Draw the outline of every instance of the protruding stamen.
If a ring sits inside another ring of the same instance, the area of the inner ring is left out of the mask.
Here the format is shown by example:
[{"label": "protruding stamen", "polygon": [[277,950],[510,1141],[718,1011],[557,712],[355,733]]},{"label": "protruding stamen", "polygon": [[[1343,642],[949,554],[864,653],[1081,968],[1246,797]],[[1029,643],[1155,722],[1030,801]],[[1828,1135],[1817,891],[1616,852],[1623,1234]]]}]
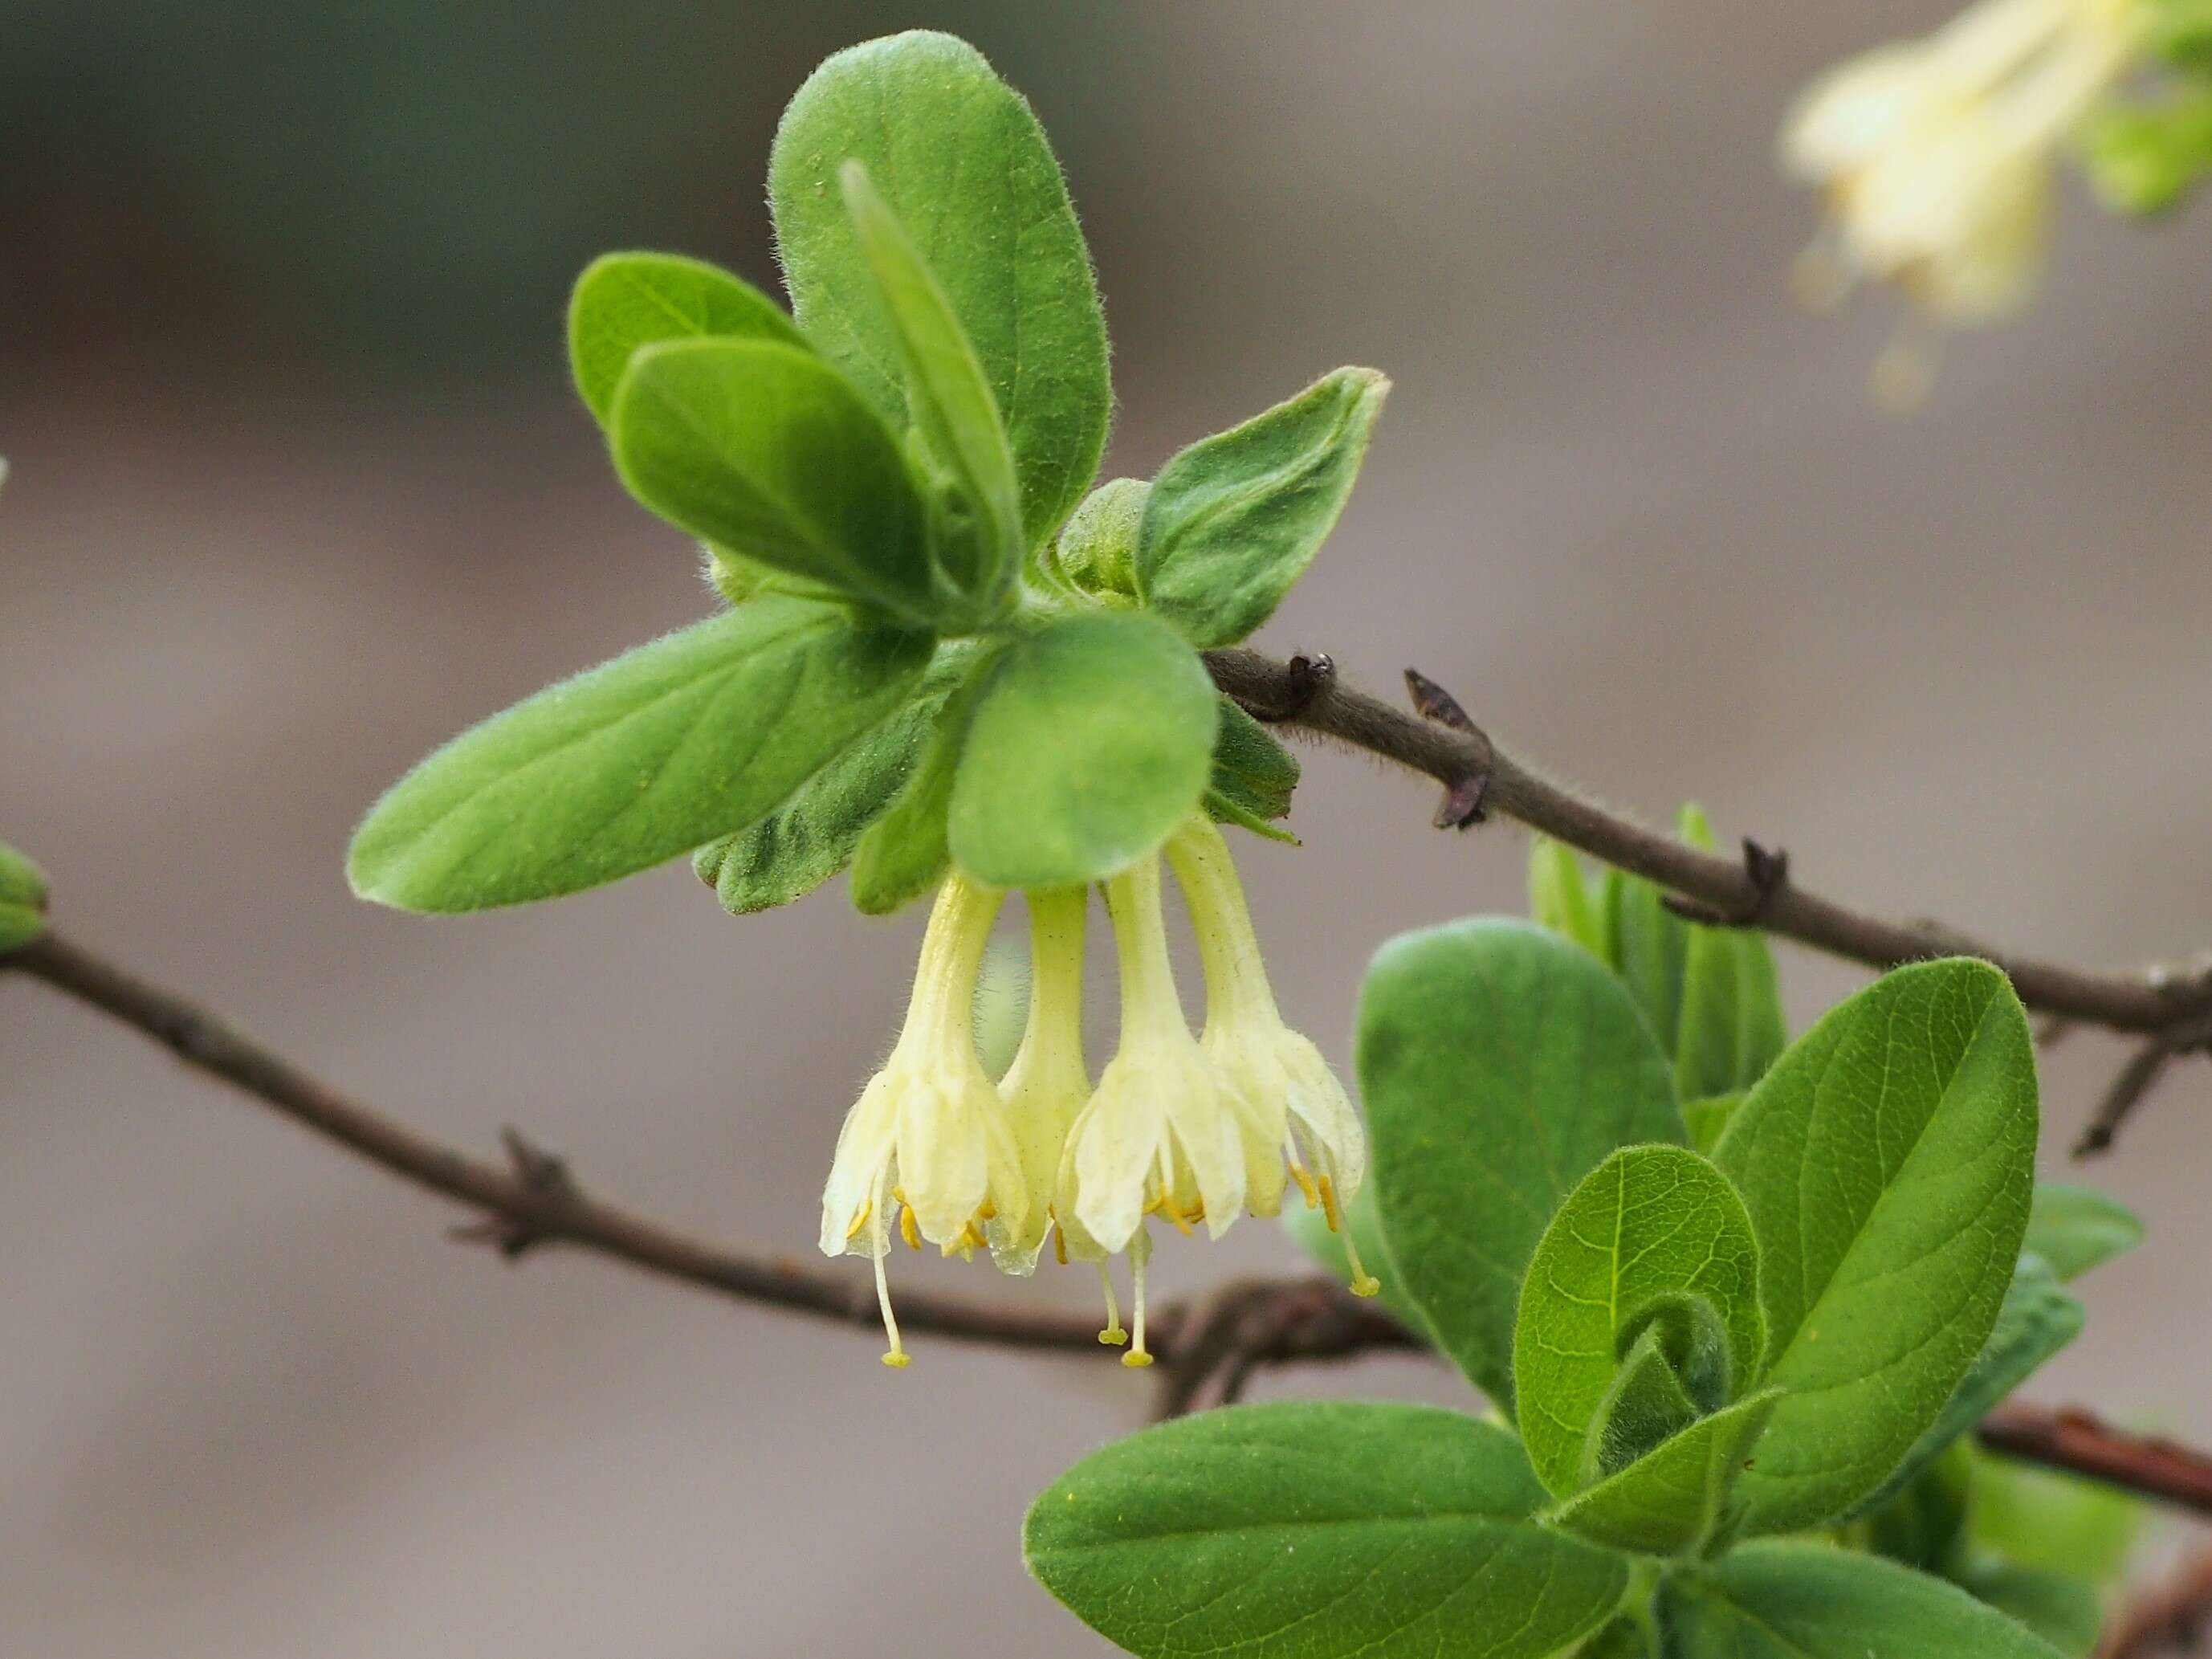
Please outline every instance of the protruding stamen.
[{"label": "protruding stamen", "polygon": [[922,1242],[913,1211],[902,1205],[900,1212],[899,1229],[902,1238],[910,1249],[920,1250]]},{"label": "protruding stamen", "polygon": [[1289,1172],[1302,1193],[1309,1210],[1320,1207],[1322,1200],[1320,1192],[1313,1176],[1294,1153],[1286,1160]]},{"label": "protruding stamen", "polygon": [[1146,1268],[1150,1252],[1148,1232],[1141,1226],[1130,1242],[1129,1252],[1133,1277],[1132,1346],[1121,1362],[1126,1366],[1142,1368],[1152,1364],[1154,1357],[1146,1348]]},{"label": "protruding stamen", "polygon": [[1340,1210],[1330,1176],[1325,1172],[1318,1176],[1316,1182],[1328,1228],[1332,1233],[1345,1234]]},{"label": "protruding stamen", "polygon": [[856,1212],[846,1235],[848,1243],[858,1237],[868,1225],[874,1211],[875,1204],[872,1198],[865,1202]]},{"label": "protruding stamen", "polygon": [[1066,1240],[1065,1230],[1055,1225],[1054,1236],[1054,1245],[1055,1255],[1059,1265],[1065,1266],[1068,1265],[1069,1259]]},{"label": "protruding stamen", "polygon": [[879,1310],[890,1347],[882,1357],[884,1364],[901,1370],[910,1364],[910,1358],[903,1349],[889,1293],[886,1262],[889,1246],[887,1231],[878,1212],[871,1231],[872,1252]]},{"label": "protruding stamen", "polygon": [[1097,1266],[1107,1310],[1107,1325],[1097,1334],[1101,1344],[1117,1346],[1125,1346],[1128,1340],[1128,1333],[1122,1328],[1115,1291],[1106,1261],[1101,1260]]}]

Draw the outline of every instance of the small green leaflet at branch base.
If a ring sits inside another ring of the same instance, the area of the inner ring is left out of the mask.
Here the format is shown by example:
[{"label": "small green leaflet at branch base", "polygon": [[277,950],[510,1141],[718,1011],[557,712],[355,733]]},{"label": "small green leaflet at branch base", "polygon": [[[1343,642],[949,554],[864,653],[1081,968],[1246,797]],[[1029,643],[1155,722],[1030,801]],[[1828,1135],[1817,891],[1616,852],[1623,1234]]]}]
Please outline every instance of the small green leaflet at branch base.
[{"label": "small green leaflet at branch base", "polygon": [[645,346],[672,340],[707,337],[755,338],[811,350],[793,319],[769,296],[733,275],[703,261],[668,254],[625,252],[601,256],[585,269],[573,290],[568,315],[570,365],[579,393],[602,428],[609,427],[615,391],[635,352]]},{"label": "small green leaflet at branch base", "polygon": [[1219,696],[1196,654],[1162,623],[1144,614],[1095,612],[1052,623],[1012,644],[994,663],[969,727],[950,802],[949,845],[955,864],[976,881],[1003,887],[1061,887],[1104,879],[1156,849],[1200,801],[1211,774],[1218,720]]},{"label": "small green leaflet at branch base", "polygon": [[1419,1306],[1443,1349],[1501,1408],[1511,1406],[1513,1323],[1522,1272],[1558,1206],[1578,1182],[1620,1146],[1686,1139],[1668,1065],[1620,981],[1587,952],[1547,931],[1513,919],[1481,917],[1402,934],[1380,949],[1361,987],[1354,1059],[1373,1138],[1371,1178],[1395,1269],[1393,1287]]},{"label": "small green leaflet at branch base", "polygon": [[1415,1406],[1302,1403],[1229,1407],[1176,1420],[1102,1449],[1078,1464],[1036,1499],[1024,1533],[1030,1570],[1080,1619],[1141,1659],[1534,1659],[1558,1652],[1613,1616],[1630,1581],[1626,1559],[1535,1523],[1530,1517],[1545,1496],[1510,1433],[1459,1413]]},{"label": "small green leaflet at branch base", "polygon": [[940,563],[950,542],[955,564],[945,572],[951,584],[989,615],[1018,574],[1024,550],[1013,458],[983,371],[939,282],[915,249],[903,227],[872,185],[865,164],[853,159],[842,170],[841,185],[865,259],[905,362],[908,406],[936,462],[950,470],[967,511],[956,535],[940,536]]},{"label": "small green leaflet at branch base", "polygon": [[1135,568],[1144,509],[1152,486],[1147,481],[1118,477],[1098,487],[1079,504],[1054,541],[1038,550],[1035,571],[1045,586],[1068,588],[1107,605],[1124,608],[1139,604]]},{"label": "small green leaflet at branch base", "polygon": [[359,896],[417,911],[463,912],[574,892],[650,868],[752,823],[777,807],[812,774],[906,699],[930,659],[928,636],[861,625],[843,608],[778,596],[702,622],[540,692],[459,737],[422,761],[374,806],[352,841],[347,872]]},{"label": "small green leaflet at branch base", "polygon": [[1661,1585],[1660,1614],[1677,1659],[2057,1659],[2057,1649],[1954,1585],[1879,1558],[1808,1542],[1768,1542],[1736,1548],[1705,1567],[1670,1577]]},{"label": "small green leaflet at branch base", "polygon": [[1687,1426],[1629,1466],[1569,1498],[1545,1516],[1547,1522],[1594,1543],[1639,1554],[1671,1556],[1695,1554],[1727,1533],[1730,1498],[1780,1395],[1764,1390]]},{"label": "small green leaflet at branch base", "polygon": [[1751,1532],[1793,1531],[1844,1513],[1877,1489],[1936,1420],[1987,1340],[2010,1280],[2027,1222],[2039,1116],[2033,1047],[2023,1008],[2002,973],[1981,962],[1956,958],[1899,968],[1837,1006],[1783,1055],[1737,1111],[1712,1155],[1745,1201],[1758,1239],[1770,1345],[1766,1380],[1785,1390],[1742,1490]]},{"label": "small green leaflet at branch base", "polygon": [[787,346],[756,341],[713,339],[663,343],[635,352],[616,392],[611,434],[615,462],[625,484],[641,502],[688,532],[766,565],[828,585],[909,622],[934,625],[946,608],[933,578],[927,514],[897,442],[847,380],[821,359]]},{"label": "small green leaflet at branch base", "polygon": [[1351,493],[1389,384],[1376,370],[1344,368],[1289,401],[1181,452],[1157,476],[1145,505],[1138,558],[1138,589],[1146,603],[1202,649],[1238,643],[1265,622],[1302,575],[1334,527]]},{"label": "small green leaflet at branch base", "polygon": [[947,820],[958,769],[972,721],[996,659],[988,659],[969,668],[966,679],[941,704],[914,769],[888,809],[868,827],[857,843],[851,890],[854,907],[866,915],[887,915],[933,890],[942,879],[951,863]]},{"label": "small green leaflet at branch base", "polygon": [[2045,1259],[2062,1281],[2072,1279],[2136,1247],[2144,1239],[2144,1225],[2131,1210],[2108,1194],[2087,1187],[2042,1181],[2034,1190],[2024,1248]]},{"label": "small green leaflet at branch base", "polygon": [[[1745,1207],[1718,1170],[1694,1153],[1674,1146],[1649,1146],[1618,1151],[1577,1185],[1553,1218],[1528,1262],[1518,1306],[1514,1346],[1515,1409],[1534,1470],[1555,1495],[1568,1498],[1586,1481],[1583,1455],[1626,1347],[1670,1297],[1705,1304],[1717,1320],[1726,1352],[1715,1357],[1719,1398],[1696,1402],[1706,1412],[1717,1408],[1756,1376],[1766,1341],[1758,1291],[1758,1253]],[[1686,1366],[1679,1358],[1673,1362],[1690,1384]]]},{"label": "small green leaflet at branch base", "polygon": [[1736,1091],[1686,1101],[1682,1109],[1693,1150],[1708,1156],[1720,1139],[1732,1116],[1745,1099],[1745,1091]]},{"label": "small green leaflet at branch base", "polygon": [[1205,801],[1206,811],[1216,821],[1232,822],[1267,837],[1295,844],[1297,837],[1272,823],[1288,815],[1301,770],[1297,759],[1242,706],[1225,696],[1219,699],[1220,722]]},{"label": "small green leaflet at branch base", "polygon": [[802,897],[846,868],[868,826],[885,811],[914,770],[950,688],[930,690],[925,691],[823,767],[780,807],[744,830],[697,849],[693,867],[732,915],[758,912]]},{"label": "small green leaflet at branch base", "polygon": [[[45,876],[38,866],[8,844],[0,842],[0,952],[29,943],[45,931],[50,890]],[[4,479],[4,470],[0,468],[0,479]]]},{"label": "small green leaflet at branch base", "polygon": [[826,59],[793,98],[778,128],[769,164],[769,191],[778,245],[799,325],[828,357],[842,367],[896,429],[910,421],[900,343],[867,276],[865,255],[838,189],[839,170],[848,159],[859,159],[939,283],[984,370],[1017,464],[1024,532],[1030,547],[1046,541],[1090,486],[1103,452],[1111,408],[1105,326],[1089,258],[1057,161],[1034,113],[972,46],[947,34],[917,30],[858,45]]}]

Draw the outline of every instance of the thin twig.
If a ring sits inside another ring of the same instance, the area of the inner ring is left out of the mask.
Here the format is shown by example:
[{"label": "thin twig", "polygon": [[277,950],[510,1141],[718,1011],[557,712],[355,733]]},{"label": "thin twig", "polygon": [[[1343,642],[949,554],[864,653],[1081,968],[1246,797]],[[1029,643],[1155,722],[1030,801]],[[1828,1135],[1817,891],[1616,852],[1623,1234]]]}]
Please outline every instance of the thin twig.
[{"label": "thin twig", "polygon": [[1812,893],[1791,878],[1763,889],[1742,861],[1709,853],[1638,824],[1549,780],[1486,736],[1452,702],[1464,725],[1423,720],[1353,689],[1333,672],[1316,684],[1261,653],[1242,648],[1206,653],[1215,684],[1255,714],[1352,744],[1420,772],[1455,790],[1480,779],[1487,784],[1481,805],[1727,916],[1754,915],[1764,930],[1870,966],[1887,968],[1936,955],[1969,954],[1987,959],[2008,973],[2023,1001],[2034,1009],[2132,1034],[2163,1034],[2212,1008],[2212,980],[2201,974],[2101,973],[2011,953],[1936,923],[1888,921]]},{"label": "thin twig", "polygon": [[2202,1515],[2212,1516],[2212,1455],[2160,1437],[2133,1434],[2113,1427],[2082,1407],[2049,1408],[2008,1403],[1984,1419],[1978,1431],[1982,1443],[1994,1452],[2104,1481]]},{"label": "thin twig", "polygon": [[2208,1626],[2212,1628],[2212,1549],[2203,1549],[2186,1559],[2168,1579],[2144,1589],[2118,1612],[2096,1650],[2096,1659],[2155,1659],[2156,1656],[2197,1652]]}]

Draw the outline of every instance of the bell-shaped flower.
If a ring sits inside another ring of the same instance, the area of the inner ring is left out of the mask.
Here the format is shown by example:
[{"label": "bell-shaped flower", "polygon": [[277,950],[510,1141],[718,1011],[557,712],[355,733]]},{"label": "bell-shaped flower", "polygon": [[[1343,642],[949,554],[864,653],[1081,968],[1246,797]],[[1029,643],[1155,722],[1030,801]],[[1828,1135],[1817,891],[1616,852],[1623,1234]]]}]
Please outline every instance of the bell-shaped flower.
[{"label": "bell-shaped flower", "polygon": [[873,1257],[879,1303],[890,1345],[884,1363],[901,1367],[907,1363],[890,1301],[884,1262],[893,1224],[911,1246],[928,1240],[951,1255],[1018,1235],[1028,1225],[1029,1196],[1005,1106],[976,1054],[972,1022],[975,982],[1000,896],[953,874],[945,878],[927,924],[905,1024],[891,1054],[849,1111],[840,1135],[823,1197],[820,1246],[826,1254],[861,1253]]},{"label": "bell-shaped flower", "polygon": [[1342,1214],[1364,1180],[1366,1147],[1358,1115],[1340,1083],[1311,1041],[1283,1023],[1273,993],[1228,844],[1211,821],[1200,815],[1188,821],[1167,843],[1166,854],[1186,897],[1206,975],[1206,1016],[1200,1042],[1229,1097],[1239,1126],[1248,1202],[1257,1215],[1278,1212],[1288,1176],[1346,1242],[1357,1294],[1374,1294],[1380,1285],[1360,1263]]},{"label": "bell-shaped flower", "polygon": [[1176,988],[1162,911],[1159,860],[1152,854],[1106,884],[1106,900],[1115,937],[1121,992],[1120,1047],[1068,1133],[1057,1180],[1055,1217],[1071,1253],[1092,1260],[1128,1250],[1134,1278],[1132,1348],[1124,1364],[1150,1364],[1144,1343],[1146,1217],[1156,1213],[1185,1233],[1202,1224],[1216,1237],[1234,1223],[1245,1204],[1245,1161],[1238,1124],[1210,1061],[1188,1029]]},{"label": "bell-shaped flower", "polygon": [[1032,1271],[1053,1219],[1054,1189],[1069,1130],[1091,1095],[1082,1027],[1082,988],[1087,889],[1075,888],[1030,891],[1031,981],[1026,1023],[1019,1046],[999,1086],[1016,1146],[1028,1202],[1025,1219],[1019,1228],[995,1230],[992,1241],[994,1262],[1004,1271],[1024,1276]]}]

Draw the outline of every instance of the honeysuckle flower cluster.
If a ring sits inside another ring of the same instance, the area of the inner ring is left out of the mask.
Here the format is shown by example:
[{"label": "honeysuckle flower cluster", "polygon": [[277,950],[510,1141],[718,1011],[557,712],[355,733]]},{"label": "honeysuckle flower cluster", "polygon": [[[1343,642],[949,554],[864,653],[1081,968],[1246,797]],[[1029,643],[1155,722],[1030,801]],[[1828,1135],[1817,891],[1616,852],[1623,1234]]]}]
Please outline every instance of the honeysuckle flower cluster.
[{"label": "honeysuckle flower cluster", "polygon": [[[1114,934],[1121,988],[1120,1047],[1092,1085],[1083,1042],[1082,998],[1086,890],[1029,892],[1033,985],[1024,1038],[1003,1079],[994,1084],[978,1058],[971,1020],[976,979],[1001,896],[952,873],[938,893],[925,937],[906,1023],[890,1056],[847,1115],[824,1193],[820,1244],[825,1252],[872,1258],[892,1366],[908,1364],[889,1293],[886,1262],[894,1236],[969,1256],[981,1246],[1008,1273],[1032,1272],[1049,1235],[1059,1259],[1097,1262],[1109,1308],[1101,1341],[1126,1348],[1123,1364],[1146,1366],[1146,1278],[1154,1219],[1182,1233],[1220,1237],[1242,1214],[1275,1215],[1291,1185],[1346,1238],[1357,1294],[1380,1289],[1358,1260],[1341,1218],[1364,1175],[1364,1138],[1346,1093],[1314,1045],[1282,1022],[1227,844],[1201,814],[1182,825],[1163,849],[1185,899],[1205,975],[1206,1017],[1200,1033],[1189,1029],[1176,982],[1164,911],[1161,854],[1150,854],[1102,884]],[[1122,1328],[1107,1263],[1126,1255],[1133,1279],[1130,1326]]]},{"label": "honeysuckle flower cluster", "polygon": [[1809,303],[1832,304],[1863,278],[1895,283],[1916,309],[1875,365],[1875,391],[1887,401],[1904,405],[1925,394],[1939,329],[1984,325],[2014,314],[2032,295],[2045,260],[2058,153],[2143,53],[2147,33],[2144,0],[1981,0],[1929,37],[1879,47],[1837,66],[1808,87],[1785,122],[1779,145],[1783,166],[1795,178],[1824,191],[1828,218],[1797,267],[1797,287]]}]

